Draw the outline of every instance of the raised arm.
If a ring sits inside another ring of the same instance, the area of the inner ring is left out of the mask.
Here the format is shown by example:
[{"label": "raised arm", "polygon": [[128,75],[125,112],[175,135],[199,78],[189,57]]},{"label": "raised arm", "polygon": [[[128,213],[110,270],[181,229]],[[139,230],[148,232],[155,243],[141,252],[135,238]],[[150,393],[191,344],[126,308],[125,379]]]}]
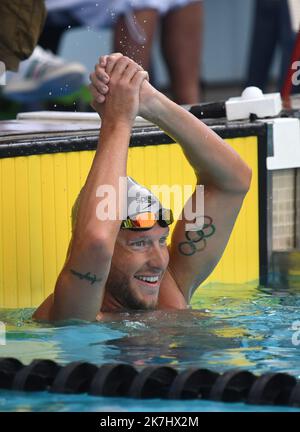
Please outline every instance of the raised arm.
[{"label": "raised arm", "polygon": [[[204,185],[204,227],[196,231],[186,231],[186,224],[191,222],[186,219],[184,208],[180,219],[177,223],[173,232],[170,249],[170,262],[169,267],[176,282],[188,303],[195,290],[210,274],[220,259],[228,241],[245,196],[250,186],[251,178],[251,170],[230,145],[229,145],[201,121],[184,109],[176,104],[160,93],[158,93],[143,110],[143,116],[157,125],[180,144],[184,153],[195,172],[198,185]],[[189,201],[186,205],[196,209],[196,192],[194,192]],[[161,297],[164,304],[172,306],[171,296],[164,298],[164,292]]]},{"label": "raised arm", "polygon": [[207,126],[193,115],[169,99],[158,91],[155,96],[143,111],[143,116],[157,125],[176,141],[180,144],[189,162],[193,168],[197,176],[201,173],[201,184],[232,193],[243,193],[248,190],[251,177],[251,171],[248,166],[244,163],[236,152],[221,138]]},{"label": "raised arm", "polygon": [[[251,170],[247,165],[231,147],[202,122],[184,109],[153,88],[148,82],[144,81],[140,91],[140,99],[139,114],[156,124],[181,145],[184,153],[195,172],[198,184],[202,184],[204,188],[204,228],[192,232],[186,231],[186,222],[192,222],[185,219],[185,209],[173,232],[170,249],[170,261],[169,268],[174,279],[185,298],[188,302],[199,284],[206,279],[222,256],[251,181]],[[105,92],[102,92],[102,81],[109,57],[101,59],[101,63],[97,73],[95,85],[100,95],[100,100],[105,100]],[[161,292],[161,302],[166,306],[172,307],[172,295]],[[195,205],[196,193],[195,192],[190,199]]]},{"label": "raised arm", "polygon": [[[66,261],[56,283],[54,295],[47,299],[37,310],[33,317],[37,319],[62,320],[73,318],[88,320],[95,320],[102,304],[105,285],[109,272],[116,239],[120,228],[120,221],[118,195],[122,200],[122,194],[119,194],[119,179],[126,176],[127,157],[131,128],[139,106],[139,89],[146,76],[130,59],[124,57],[114,64],[110,79],[110,91],[106,98],[105,104],[101,105],[102,123],[98,144],[93,162],[85,184],[81,192],[75,226]],[[98,197],[96,193],[99,186],[105,185],[116,192],[116,218],[100,221],[97,216],[97,207],[106,196]],[[95,98],[92,105],[98,110],[99,106]]]}]

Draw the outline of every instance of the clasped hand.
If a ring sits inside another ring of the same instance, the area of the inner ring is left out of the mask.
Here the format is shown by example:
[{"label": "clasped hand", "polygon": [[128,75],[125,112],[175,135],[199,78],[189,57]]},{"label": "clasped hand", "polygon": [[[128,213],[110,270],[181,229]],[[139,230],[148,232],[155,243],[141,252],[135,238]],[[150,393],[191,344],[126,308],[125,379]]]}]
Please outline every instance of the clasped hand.
[{"label": "clasped hand", "polygon": [[90,76],[91,83],[90,90],[93,97],[92,106],[99,114],[102,119],[116,119],[133,123],[137,114],[147,118],[147,114],[150,108],[151,101],[157,91],[150,85],[148,73],[140,66],[135,62],[129,58],[119,53],[112,54],[100,57],[99,63],[95,65],[95,70]]}]

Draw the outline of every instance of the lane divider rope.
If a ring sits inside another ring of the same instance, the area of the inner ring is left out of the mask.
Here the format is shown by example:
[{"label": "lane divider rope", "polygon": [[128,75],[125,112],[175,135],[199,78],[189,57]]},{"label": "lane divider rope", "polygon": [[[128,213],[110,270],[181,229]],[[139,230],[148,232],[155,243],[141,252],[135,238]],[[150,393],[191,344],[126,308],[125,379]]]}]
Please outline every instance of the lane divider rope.
[{"label": "lane divider rope", "polygon": [[184,370],[178,370],[169,366],[149,366],[139,371],[129,364],[116,363],[97,366],[91,363],[78,361],[62,366],[51,360],[34,360],[28,365],[24,365],[16,358],[0,358],[0,389],[24,391],[30,392],[39,391],[47,391],[53,393],[73,394],[86,393],[93,396],[126,397],[144,399],[155,398],[179,400],[185,399],[211,400],[226,402],[240,402],[258,405],[275,405],[300,407],[300,382],[293,376],[283,373],[266,373],[260,376],[255,375],[251,372],[238,369],[231,370],[221,373],[202,368],[195,367]]}]

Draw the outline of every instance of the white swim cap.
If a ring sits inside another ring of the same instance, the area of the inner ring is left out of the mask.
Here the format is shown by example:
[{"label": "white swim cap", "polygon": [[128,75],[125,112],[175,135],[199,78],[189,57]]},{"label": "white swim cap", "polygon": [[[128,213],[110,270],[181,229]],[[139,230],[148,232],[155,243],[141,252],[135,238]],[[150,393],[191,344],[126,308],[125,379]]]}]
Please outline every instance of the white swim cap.
[{"label": "white swim cap", "polygon": [[127,217],[132,218],[138,214],[148,212],[152,212],[156,214],[162,207],[161,203],[153,193],[148,189],[137,182],[131,177],[127,176]]},{"label": "white swim cap", "polygon": [[[173,222],[173,216],[171,210],[164,209],[157,197],[148,189],[137,182],[131,177],[127,175],[127,200],[124,215],[124,219],[121,228],[127,228],[126,224],[125,222],[129,219],[135,220],[139,214],[150,213],[154,214],[157,220],[161,226],[166,226]],[[81,190],[72,208],[71,218],[72,226],[72,233],[74,230],[75,224],[82,190]]]}]

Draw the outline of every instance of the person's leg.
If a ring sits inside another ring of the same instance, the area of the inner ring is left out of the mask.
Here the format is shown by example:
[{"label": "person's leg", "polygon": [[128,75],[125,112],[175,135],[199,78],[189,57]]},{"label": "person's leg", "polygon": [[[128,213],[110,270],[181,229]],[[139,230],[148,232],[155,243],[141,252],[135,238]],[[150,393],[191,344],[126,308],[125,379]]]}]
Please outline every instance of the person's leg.
[{"label": "person's leg", "polygon": [[38,44],[44,49],[49,50],[54,53],[57,54],[62,36],[66,30],[67,31],[70,28],[80,27],[81,23],[77,19],[73,17],[72,13],[67,9],[62,9],[58,11],[52,11],[48,13],[44,28],[39,40]]},{"label": "person's leg", "polygon": [[280,4],[281,0],[256,0],[255,6],[254,21],[251,45],[247,77],[245,86],[256,86],[260,88],[264,91],[268,83],[269,74],[276,46],[278,42],[280,33]]},{"label": "person's leg", "polygon": [[149,70],[153,38],[159,17],[158,11],[154,9],[135,10],[130,14],[120,16],[115,26],[114,37],[114,51],[119,52],[129,57],[142,66],[145,70]]},{"label": "person's leg", "polygon": [[200,98],[199,82],[202,39],[202,20],[203,10],[201,2],[193,2],[185,6],[170,11],[162,18],[162,27],[161,36],[162,50],[168,69],[170,76],[173,95],[176,102],[180,104],[193,104],[199,102]]},{"label": "person's leg", "polygon": [[[297,34],[293,31],[291,21],[290,13],[287,0],[281,0],[280,27],[280,37],[281,59],[280,72],[279,76],[278,85],[278,91],[280,91],[287,77],[289,68],[291,67],[291,63],[293,51],[296,41]],[[299,89],[297,87],[293,87],[291,92],[299,92]]]}]

